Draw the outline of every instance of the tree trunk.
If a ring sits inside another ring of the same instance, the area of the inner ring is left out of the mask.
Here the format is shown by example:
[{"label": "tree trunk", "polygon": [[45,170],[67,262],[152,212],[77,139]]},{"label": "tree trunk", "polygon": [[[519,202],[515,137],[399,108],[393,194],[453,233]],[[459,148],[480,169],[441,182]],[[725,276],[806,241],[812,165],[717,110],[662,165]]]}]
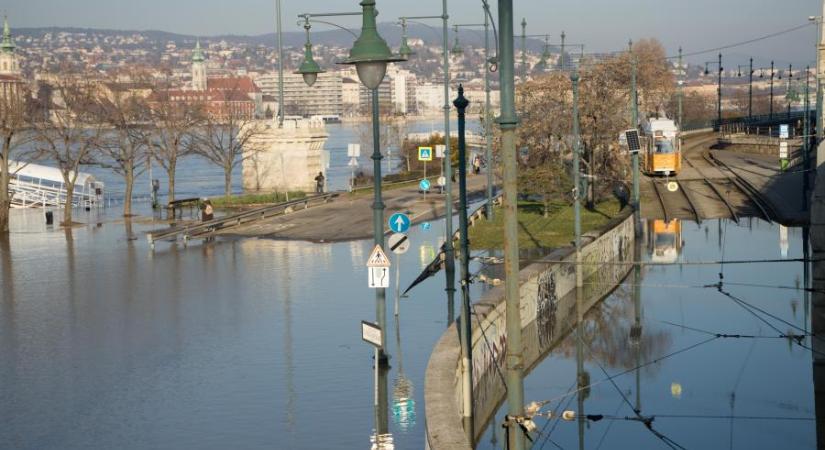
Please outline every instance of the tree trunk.
[{"label": "tree trunk", "polygon": [[66,183],[66,201],[64,205],[64,219],[61,223],[61,225],[71,227],[73,223],[73,216],[72,218],[73,207],[72,205],[73,201],[74,187],[75,189],[74,183]]},{"label": "tree trunk", "polygon": [[134,185],[134,172],[133,168],[129,167],[125,172],[124,177],[125,185],[125,189],[123,209],[123,216],[128,217],[132,215],[132,197]]},{"label": "tree trunk", "polygon": [[175,200],[175,181],[176,165],[176,161],[170,160],[169,165],[167,170],[168,184],[168,189],[167,202],[171,202]]},{"label": "tree trunk", "polygon": [[224,167],[225,183],[225,191],[224,195],[227,200],[231,197],[232,193],[231,189],[232,175],[232,167],[230,166],[228,167]]},{"label": "tree trunk", "polygon": [[9,212],[10,208],[9,185],[10,180],[8,162],[8,158],[2,158],[0,161],[1,166],[0,169],[0,234],[8,233],[9,229]]}]

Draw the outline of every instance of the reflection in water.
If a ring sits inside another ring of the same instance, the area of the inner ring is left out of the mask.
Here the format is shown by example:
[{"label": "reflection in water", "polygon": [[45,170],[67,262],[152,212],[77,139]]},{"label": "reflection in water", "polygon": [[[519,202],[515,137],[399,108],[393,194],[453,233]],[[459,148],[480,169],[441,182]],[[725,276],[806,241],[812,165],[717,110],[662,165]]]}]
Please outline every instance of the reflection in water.
[{"label": "reflection in water", "polygon": [[404,432],[408,431],[416,425],[416,416],[413,383],[404,375],[402,350],[399,315],[395,315],[396,340],[398,364],[398,369],[393,387],[393,403],[392,407],[394,423]]},{"label": "reflection in water", "polygon": [[662,263],[675,263],[678,259],[683,245],[682,236],[682,222],[678,219],[673,219],[668,222],[658,219],[648,221],[648,250],[651,262]]}]

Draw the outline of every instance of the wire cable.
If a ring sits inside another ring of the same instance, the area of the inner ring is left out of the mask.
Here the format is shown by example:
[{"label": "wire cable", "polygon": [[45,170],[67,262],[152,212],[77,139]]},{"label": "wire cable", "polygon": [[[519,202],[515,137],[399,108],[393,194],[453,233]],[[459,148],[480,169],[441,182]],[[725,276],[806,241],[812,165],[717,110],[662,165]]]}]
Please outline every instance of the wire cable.
[{"label": "wire cable", "polygon": [[[804,24],[776,32],[743,41],[722,46],[693,52],[683,53],[682,58],[687,57],[694,56],[721,51],[726,49],[733,48],[749,44],[776,37],[803,29],[815,24],[809,22]],[[667,59],[677,59],[679,55],[667,57]]]}]

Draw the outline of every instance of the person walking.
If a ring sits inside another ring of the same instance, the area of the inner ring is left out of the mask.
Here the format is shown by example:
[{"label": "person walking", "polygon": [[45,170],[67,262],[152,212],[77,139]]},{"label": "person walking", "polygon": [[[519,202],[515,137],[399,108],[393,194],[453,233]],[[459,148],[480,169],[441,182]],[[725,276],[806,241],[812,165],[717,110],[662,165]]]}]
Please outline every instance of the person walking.
[{"label": "person walking", "polygon": [[476,155],[472,161],[473,173],[477,175],[480,173],[481,165],[481,159],[479,155]]},{"label": "person walking", "polygon": [[322,172],[319,172],[317,176],[314,179],[316,183],[316,194],[320,194],[324,192],[324,186],[325,178]]},{"label": "person walking", "polygon": [[202,222],[213,220],[214,216],[214,210],[210,200],[208,199],[204,199],[201,206],[202,214]]}]

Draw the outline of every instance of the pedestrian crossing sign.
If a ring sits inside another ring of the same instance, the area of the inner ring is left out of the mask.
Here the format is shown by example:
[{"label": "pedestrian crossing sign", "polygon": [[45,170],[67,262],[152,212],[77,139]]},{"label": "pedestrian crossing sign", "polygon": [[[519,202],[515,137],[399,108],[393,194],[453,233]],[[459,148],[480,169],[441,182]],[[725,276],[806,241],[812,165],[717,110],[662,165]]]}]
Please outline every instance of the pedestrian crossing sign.
[{"label": "pedestrian crossing sign", "polygon": [[370,267],[380,267],[385,268],[390,267],[390,262],[387,256],[384,252],[380,245],[376,245],[370,255],[365,266]]},{"label": "pedestrian crossing sign", "polygon": [[432,161],[433,159],[433,151],[432,147],[422,146],[418,148],[418,160],[421,161]]}]

